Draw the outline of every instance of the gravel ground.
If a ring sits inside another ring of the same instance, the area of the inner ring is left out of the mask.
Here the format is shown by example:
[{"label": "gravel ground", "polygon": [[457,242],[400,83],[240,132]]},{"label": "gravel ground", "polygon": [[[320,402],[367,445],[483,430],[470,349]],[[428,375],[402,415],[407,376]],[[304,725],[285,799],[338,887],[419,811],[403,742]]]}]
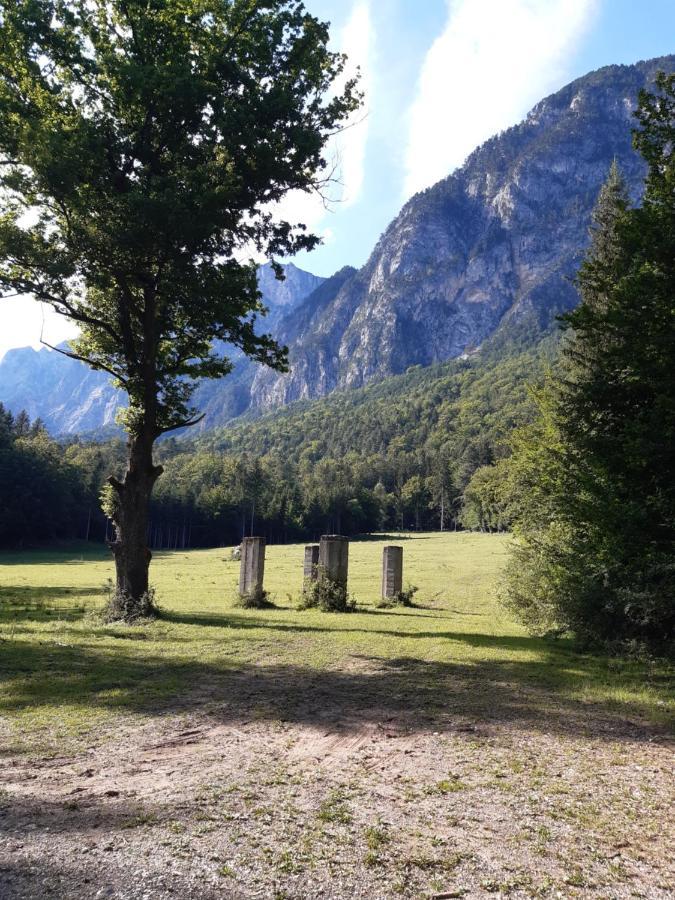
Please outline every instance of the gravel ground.
[{"label": "gravel ground", "polygon": [[267,898],[522,897],[673,898],[673,744],[656,727],[579,704],[545,709],[519,687],[519,710],[497,708],[475,719],[451,706],[422,715],[414,688],[396,704],[384,704],[376,697],[334,696],[313,689],[287,696],[282,680],[276,684],[274,715],[234,673],[227,695],[193,698],[184,710],[126,724],[114,732],[90,737],[91,745],[64,757],[0,756],[0,898],[43,898],[145,900],[165,898]]}]

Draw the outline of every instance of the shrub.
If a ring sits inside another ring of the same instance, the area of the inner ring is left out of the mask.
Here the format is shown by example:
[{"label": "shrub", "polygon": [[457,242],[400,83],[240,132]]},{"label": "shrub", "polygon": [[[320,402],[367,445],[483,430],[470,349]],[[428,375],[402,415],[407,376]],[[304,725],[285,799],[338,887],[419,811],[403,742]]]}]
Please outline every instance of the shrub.
[{"label": "shrub", "polygon": [[134,600],[126,592],[117,590],[112,583],[108,581],[107,590],[107,599],[102,612],[103,622],[108,623],[123,621],[130,623],[138,623],[147,619],[156,618],[161,614],[156,601],[154,588],[150,588],[147,592],[143,594],[139,601]]},{"label": "shrub", "polygon": [[256,593],[242,594],[237,595],[234,605],[241,608],[250,609],[266,609],[273,608],[275,604],[270,600],[268,592],[264,590]]},{"label": "shrub", "polygon": [[409,585],[406,589],[399,592],[394,596],[390,598],[384,598],[377,604],[378,608],[391,608],[395,606],[414,607],[413,597],[419,590],[417,586]]},{"label": "shrub", "polygon": [[332,581],[328,578],[324,572],[319,572],[317,579],[313,580],[308,580],[304,583],[302,598],[299,608],[302,610],[312,608],[317,608],[326,612],[346,612],[355,610],[356,603],[355,599],[349,596],[346,586]]}]

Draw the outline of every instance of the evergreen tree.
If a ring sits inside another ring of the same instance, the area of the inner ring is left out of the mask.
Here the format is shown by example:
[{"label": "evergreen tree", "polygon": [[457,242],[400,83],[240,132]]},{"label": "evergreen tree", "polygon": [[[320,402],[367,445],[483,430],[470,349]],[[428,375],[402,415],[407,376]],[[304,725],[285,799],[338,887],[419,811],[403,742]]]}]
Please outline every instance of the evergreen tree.
[{"label": "evergreen tree", "polygon": [[31,430],[31,423],[28,414],[25,410],[21,410],[14,419],[14,432],[17,437],[24,437],[30,434]]},{"label": "evergreen tree", "polygon": [[11,412],[5,409],[4,405],[0,401],[0,447],[8,446],[13,441],[13,432],[14,418]]},{"label": "evergreen tree", "polygon": [[636,640],[662,646],[672,639],[675,622],[675,380],[672,375],[675,347],[675,76],[659,75],[656,94],[641,93],[637,115],[642,128],[634,133],[634,143],[649,164],[643,206],[631,210],[619,172],[613,166],[595,211],[590,250],[577,278],[583,302],[564,319],[571,332],[563,351],[560,377],[552,381],[542,403],[540,421],[516,440],[510,486],[517,510],[517,529],[520,541],[510,573],[508,600],[531,625],[573,629],[582,637],[606,642]]}]

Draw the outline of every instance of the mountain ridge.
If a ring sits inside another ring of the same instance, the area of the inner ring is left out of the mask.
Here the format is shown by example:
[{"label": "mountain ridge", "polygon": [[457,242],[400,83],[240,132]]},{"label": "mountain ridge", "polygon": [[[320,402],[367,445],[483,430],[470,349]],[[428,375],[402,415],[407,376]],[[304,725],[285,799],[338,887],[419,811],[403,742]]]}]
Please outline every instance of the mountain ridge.
[{"label": "mountain ridge", "polygon": [[[359,270],[346,267],[324,280],[288,264],[286,281],[280,283],[265,327],[289,347],[291,372],[286,375],[267,370],[236,354],[234,372],[224,380],[199,384],[194,403],[206,414],[202,429],[220,425],[248,412],[260,412],[301,399],[312,399],[405,372],[411,366],[428,366],[475,352],[487,340],[506,340],[514,333],[536,342],[560,313],[574,306],[578,299],[572,280],[585,250],[592,208],[612,159],[617,158],[635,203],[641,196],[644,165],[631,147],[632,114],[639,90],[650,85],[658,69],[675,70],[675,55],[629,65],[604,67],[577,79],[535,105],[522,122],[484,142],[453,174],[409,199],[379,238],[366,264]],[[39,374],[22,379],[13,358],[13,368],[0,361],[0,399],[12,410],[24,405],[32,417],[41,416],[52,431],[75,433],[110,424],[114,415],[114,389],[100,373],[70,371],[54,397]],[[271,293],[273,275],[268,264],[260,281],[264,293]],[[6,390],[19,381],[22,391]],[[48,379],[56,379],[50,362]]]},{"label": "mountain ridge", "polygon": [[578,299],[571,280],[583,256],[592,209],[613,157],[619,160],[634,201],[640,198],[644,167],[631,145],[632,114],[639,90],[649,85],[660,68],[675,69],[674,55],[625,66],[609,66],[581,77],[538,103],[522,122],[482,144],[456,172],[410,199],[383,233],[364,267],[338,292],[331,307],[315,325],[318,346],[309,350],[298,343],[290,346],[292,371],[287,375],[258,371],[252,389],[252,405],[266,409],[307,396],[319,396],[336,389],[362,386],[372,380],[403,372],[410,365],[428,365],[469,352],[502,327],[545,329],[557,314],[574,306]]},{"label": "mountain ridge", "polygon": [[[40,418],[51,433],[59,435],[113,433],[119,429],[115,424],[116,411],[126,403],[125,393],[114,388],[108,375],[91,369],[83,363],[51,350],[24,347],[8,350],[0,362],[0,401],[15,414],[24,408],[32,419]],[[264,321],[267,330],[276,329],[280,320],[309,294],[321,286],[325,279],[303,270],[292,263],[283,266],[285,278],[282,282],[275,278],[271,265],[267,263],[258,269],[259,288],[268,311]],[[238,397],[238,390],[247,365],[251,365],[237,349],[230,348],[226,351],[235,363],[235,372],[221,382],[204,382],[198,386],[195,399],[202,408],[209,408],[212,418],[225,409],[224,419],[239,414],[242,401]],[[214,398],[214,386],[224,384],[221,398]],[[248,406],[247,394],[243,408]]]}]

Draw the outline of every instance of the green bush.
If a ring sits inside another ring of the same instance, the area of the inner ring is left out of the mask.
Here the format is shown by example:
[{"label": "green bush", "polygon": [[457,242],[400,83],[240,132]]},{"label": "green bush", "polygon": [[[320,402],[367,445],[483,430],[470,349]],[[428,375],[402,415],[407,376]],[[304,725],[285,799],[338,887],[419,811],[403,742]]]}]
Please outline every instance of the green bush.
[{"label": "green bush", "polygon": [[348,593],[346,586],[332,581],[323,572],[319,572],[318,577],[314,580],[306,580],[303,589],[302,599],[299,607],[301,610],[316,608],[326,612],[344,612],[353,611],[356,607],[356,601]]},{"label": "green bush", "polygon": [[268,592],[264,591],[254,592],[246,594],[238,594],[234,605],[240,608],[249,609],[268,609],[274,607],[274,603],[270,600]]},{"label": "green bush", "polygon": [[417,586],[409,585],[406,589],[399,592],[394,596],[390,598],[384,598],[377,604],[379,608],[391,608],[395,606],[413,607],[415,605],[413,601],[414,596],[419,590]]},{"label": "green bush", "polygon": [[122,622],[137,623],[147,619],[156,618],[161,614],[156,601],[154,588],[150,588],[141,598],[139,603],[133,599],[125,592],[117,590],[110,581],[109,584],[107,598],[102,613],[104,623]]}]

